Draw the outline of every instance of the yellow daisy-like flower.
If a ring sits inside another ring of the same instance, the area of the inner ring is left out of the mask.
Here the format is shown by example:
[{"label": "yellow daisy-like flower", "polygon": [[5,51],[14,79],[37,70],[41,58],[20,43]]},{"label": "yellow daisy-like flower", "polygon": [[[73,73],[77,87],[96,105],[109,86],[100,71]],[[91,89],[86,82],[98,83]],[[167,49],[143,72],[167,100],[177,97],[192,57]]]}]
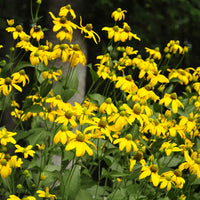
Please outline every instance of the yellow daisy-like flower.
[{"label": "yellow daisy-like flower", "polygon": [[55,145],[56,144],[59,142],[61,142],[63,145],[66,144],[67,140],[67,130],[68,132],[67,126],[62,126],[62,128],[58,131],[54,137],[53,142],[54,140]]},{"label": "yellow daisy-like flower", "polygon": [[[93,31],[93,27],[92,24],[87,24],[86,26],[82,26],[82,19],[80,16],[80,27],[77,28],[81,29],[81,33],[85,33],[85,35],[86,33],[85,38],[89,38],[90,40],[92,38],[96,44],[98,44],[96,43],[100,42],[100,38],[98,34],[97,33]],[[97,36],[97,40],[96,38]],[[98,38],[98,42],[97,41]]]},{"label": "yellow daisy-like flower", "polygon": [[23,38],[27,35],[23,30],[23,27],[20,25],[15,26],[17,27],[10,27],[6,28],[7,33],[8,32],[12,32],[13,34],[13,38],[15,41],[18,37]]},{"label": "yellow daisy-like flower", "polygon": [[64,28],[56,34],[56,36],[60,41],[61,39],[61,41],[65,39],[69,41],[70,43],[73,37],[73,34],[69,32],[66,28]]},{"label": "yellow daisy-like flower", "polygon": [[145,47],[147,53],[149,53],[149,58],[157,59],[160,60],[161,58],[161,54],[159,50],[159,47],[157,47],[154,49],[152,49]]},{"label": "yellow daisy-like flower", "polygon": [[118,111],[117,107],[112,103],[112,99],[111,98],[107,98],[104,103],[101,104],[99,110],[101,113],[105,113],[105,112],[109,115],[114,112],[115,113],[119,112]]},{"label": "yellow daisy-like flower", "polygon": [[69,46],[66,44],[57,44],[59,45],[55,45],[53,49],[53,51],[55,55],[57,58],[59,57],[63,58],[62,59],[63,64],[64,62],[68,61],[70,53],[69,55]]},{"label": "yellow daisy-like flower", "polygon": [[23,70],[20,70],[20,71],[13,74],[11,76],[16,83],[22,83],[23,88],[24,87],[27,81],[28,84],[30,81],[28,76],[26,75],[25,70],[21,69]]},{"label": "yellow daisy-like flower", "polygon": [[111,27],[104,27],[101,29],[108,32],[108,39],[110,39],[114,37],[114,42],[116,42],[120,41],[121,37],[121,32],[124,30],[118,27],[120,26],[115,25],[117,26]]},{"label": "yellow daisy-like flower", "polygon": [[42,29],[40,25],[36,26],[36,25],[32,27],[30,31],[30,36],[31,34],[32,38],[37,39],[35,40],[39,41],[44,38],[44,31],[43,33]]},{"label": "yellow daisy-like flower", "polygon": [[15,146],[16,148],[15,153],[23,153],[24,154],[24,158],[28,158],[29,154],[32,158],[34,156],[35,152],[34,150],[30,150],[32,149],[32,145],[29,145],[25,148],[21,147],[20,145],[16,144]]},{"label": "yellow daisy-like flower", "polygon": [[137,151],[135,155],[129,159],[130,163],[129,171],[132,172],[133,172],[133,167],[135,166],[136,162],[140,162],[141,165],[144,166],[146,165],[146,162],[143,158],[143,152],[139,150],[140,151]]},{"label": "yellow daisy-like flower", "polygon": [[57,76],[61,76],[60,72],[58,72],[60,71],[56,72],[52,70],[48,70],[50,71],[44,71],[42,74],[43,78],[46,79],[55,79],[53,80],[58,81]]},{"label": "yellow daisy-like flower", "polygon": [[71,132],[68,132],[69,139],[69,143],[66,145],[65,150],[68,151],[73,149],[76,148],[76,156],[79,157],[83,156],[85,153],[86,151],[90,157],[91,156],[93,155],[93,151],[88,145],[88,144],[92,145],[94,149],[97,149],[95,145],[90,141],[89,140],[93,136],[90,134],[85,134],[77,130],[76,130],[75,134]]},{"label": "yellow daisy-like flower", "polygon": [[133,38],[140,41],[141,40],[137,35],[132,33],[131,31],[131,27],[125,22],[123,24],[123,29],[120,35],[120,38],[121,42],[125,42],[127,39],[130,40]]},{"label": "yellow daisy-like flower", "polygon": [[5,145],[4,146],[8,144],[6,143],[9,143],[16,144],[16,140],[12,137],[18,133],[14,132],[10,132],[6,130],[8,129],[4,128],[0,131],[0,141],[1,145]]},{"label": "yellow daisy-like flower", "polygon": [[22,200],[20,198],[15,195],[10,195],[8,199],[6,200]]},{"label": "yellow daisy-like flower", "polygon": [[6,96],[12,91],[12,87],[13,87],[17,90],[21,92],[22,92],[22,88],[16,84],[14,83],[16,83],[15,80],[13,80],[9,77],[5,78],[0,78],[0,92],[3,92],[3,95]]},{"label": "yellow daisy-like flower", "polygon": [[165,150],[166,155],[168,156],[173,152],[177,152],[182,151],[182,149],[178,147],[175,147],[178,145],[175,143],[171,143],[171,141],[167,142],[164,142],[161,146],[160,150]]},{"label": "yellow daisy-like flower", "polygon": [[164,104],[165,106],[169,106],[167,105],[172,104],[172,111],[175,113],[179,112],[178,111],[178,107],[179,107],[181,106],[184,110],[184,105],[177,99],[177,95],[176,93],[168,94],[166,93],[164,96],[159,102],[160,105]]},{"label": "yellow daisy-like flower", "polygon": [[151,180],[154,186],[157,187],[160,181],[160,175],[158,173],[158,166],[155,164],[148,166],[143,166],[141,170],[141,173],[139,177],[140,180],[146,178],[147,176],[151,176]]},{"label": "yellow daisy-like flower", "polygon": [[71,33],[73,33],[73,29],[76,29],[77,27],[77,25],[72,22],[68,20],[67,20],[66,16],[62,16],[57,18],[54,16],[52,12],[49,12],[49,13],[51,16],[53,20],[54,25],[53,30],[55,32],[59,31],[61,28],[65,28]]},{"label": "yellow daisy-like flower", "polygon": [[67,5],[60,8],[59,16],[67,16],[68,14],[69,12],[73,19],[77,18],[76,17],[76,15],[73,9],[72,9],[70,4]]},{"label": "yellow daisy-like flower", "polygon": [[84,54],[81,50],[78,44],[72,45],[74,44],[69,45],[71,46],[71,48],[69,52],[70,56],[69,60],[71,67],[75,67],[78,63],[80,63],[84,66],[86,63],[86,58]]},{"label": "yellow daisy-like flower", "polygon": [[45,191],[39,190],[38,189],[36,193],[38,193],[38,196],[41,197],[46,198],[50,198],[52,200],[57,199],[56,195],[50,194],[49,191],[49,186],[48,188],[47,186]]},{"label": "yellow daisy-like flower", "polygon": [[133,146],[133,151],[138,151],[138,148],[136,144],[132,139],[132,134],[127,134],[124,138],[120,138],[115,140],[113,143],[114,144],[120,143],[119,144],[119,150],[122,151],[123,151],[124,148],[126,148],[126,152],[129,153],[131,150]]},{"label": "yellow daisy-like flower", "polygon": [[125,10],[120,9],[122,8],[118,8],[118,9],[112,12],[111,17],[114,18],[115,21],[121,21],[123,19],[124,21],[125,17],[125,14],[124,13],[128,12]]},{"label": "yellow daisy-like flower", "polygon": [[10,27],[11,26],[14,24],[14,19],[7,19],[7,23]]}]

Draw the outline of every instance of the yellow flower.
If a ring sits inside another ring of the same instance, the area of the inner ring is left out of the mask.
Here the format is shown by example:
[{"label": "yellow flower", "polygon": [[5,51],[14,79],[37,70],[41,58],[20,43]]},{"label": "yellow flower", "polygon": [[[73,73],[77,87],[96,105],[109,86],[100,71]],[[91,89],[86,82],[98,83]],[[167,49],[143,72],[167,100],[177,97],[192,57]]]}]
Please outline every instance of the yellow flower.
[{"label": "yellow flower", "polygon": [[48,177],[47,176],[46,177],[43,171],[40,176],[40,180],[44,180]]},{"label": "yellow flower", "polygon": [[67,16],[68,13],[70,13],[74,20],[76,17],[76,15],[73,9],[72,9],[70,4],[67,5],[60,8],[59,16]]},{"label": "yellow flower", "polygon": [[8,144],[6,143],[9,143],[16,144],[16,140],[11,136],[13,136],[17,134],[16,132],[10,132],[6,130],[8,129],[4,128],[0,131],[0,141],[1,145],[3,145],[4,146]]},{"label": "yellow flower", "polygon": [[60,57],[62,58],[62,62],[64,62],[68,61],[69,55],[70,55],[69,52],[69,46],[66,44],[59,44],[61,45],[57,44],[59,45],[55,45],[53,49],[53,51],[55,55],[57,58]]},{"label": "yellow flower", "polygon": [[0,152],[0,173],[2,178],[6,178],[8,176],[12,173],[12,170],[10,164],[5,157],[5,154],[1,154]]},{"label": "yellow flower", "polygon": [[65,150],[66,151],[72,150],[72,149],[76,148],[76,156],[79,157],[83,156],[85,153],[86,151],[90,157],[91,156],[93,155],[93,151],[88,145],[88,144],[92,145],[94,149],[97,149],[95,145],[90,141],[89,140],[93,136],[90,134],[85,134],[81,132],[78,130],[76,130],[75,134],[71,132],[68,132],[69,139],[69,143],[66,145]]},{"label": "yellow flower", "polygon": [[120,35],[120,38],[121,42],[125,42],[127,39],[130,40],[133,38],[140,41],[141,40],[137,35],[132,33],[131,31],[131,27],[125,22],[123,24],[123,29]]},{"label": "yellow flower", "polygon": [[46,191],[39,190],[38,189],[36,193],[38,193],[38,196],[40,197],[47,198],[51,198],[49,199],[53,200],[58,198],[54,195],[49,193],[49,187],[46,187]]},{"label": "yellow flower", "polygon": [[15,26],[17,27],[10,27],[6,28],[7,33],[8,32],[12,32],[13,34],[13,38],[15,41],[18,37],[23,38],[27,35],[23,30],[23,27],[20,25]]},{"label": "yellow flower", "polygon": [[124,30],[118,27],[120,26],[115,25],[117,26],[111,27],[103,27],[102,30],[104,30],[108,32],[108,39],[110,39],[114,37],[114,42],[116,42],[120,41],[121,37],[121,32]]},{"label": "yellow flower", "polygon": [[62,28],[66,28],[66,30],[67,30],[71,33],[73,33],[73,29],[76,29],[77,27],[77,25],[66,19],[66,16],[62,16],[57,18],[54,16],[52,12],[49,12],[49,13],[51,16],[53,20],[54,25],[53,30],[55,32],[59,31]]},{"label": "yellow flower", "polygon": [[58,81],[57,76],[60,76],[61,75],[60,72],[56,71],[58,72],[52,71],[54,70],[50,70],[48,71],[44,71],[42,74],[43,78],[45,79],[49,78],[47,79],[55,79],[53,80]]},{"label": "yellow flower", "polygon": [[114,112],[115,113],[119,112],[118,111],[117,107],[112,103],[112,99],[111,98],[107,98],[104,103],[101,104],[99,110],[101,113],[105,113],[105,112],[109,115]]},{"label": "yellow flower", "polygon": [[36,144],[36,146],[37,146],[39,150],[44,150],[45,148],[45,144],[43,142],[40,146],[40,144]]},{"label": "yellow flower", "polygon": [[30,33],[31,36],[33,36],[31,37],[35,39],[35,37],[37,41],[39,41],[44,38],[44,31],[43,33],[42,29],[40,25],[37,26],[35,25],[31,28]]},{"label": "yellow flower", "polygon": [[192,81],[192,76],[190,72],[189,73],[189,69],[174,69],[170,70],[172,69],[168,69],[166,70],[170,72],[168,76],[170,81],[171,79],[175,78],[178,78],[180,80],[179,83],[182,84],[188,85],[189,81]]},{"label": "yellow flower", "polygon": [[[86,33],[85,38],[89,38],[90,40],[92,38],[96,44],[98,44],[96,43],[100,42],[100,38],[98,34],[97,33],[93,31],[93,27],[92,24],[87,24],[86,26],[82,26],[82,19],[80,16],[80,27],[77,28],[81,29],[81,33],[85,33],[85,35]],[[96,38],[97,36],[97,40]],[[98,42],[97,41],[98,38]]]},{"label": "yellow flower", "polygon": [[65,39],[69,41],[70,43],[73,37],[73,34],[69,32],[66,28],[64,28],[56,34],[56,36],[60,41],[61,39],[61,41]]},{"label": "yellow flower", "polygon": [[184,50],[183,47],[180,46],[180,42],[177,40],[178,41],[171,40],[167,45],[168,49],[169,47],[169,52],[173,52],[171,53],[176,54],[178,51],[179,53],[180,54],[184,54]]},{"label": "yellow flower", "polygon": [[67,131],[68,131],[66,126],[62,126],[62,128],[58,131],[54,137],[53,142],[54,140],[55,145],[56,144],[59,142],[61,142],[63,145],[66,144],[67,140]]},{"label": "yellow flower", "polygon": [[29,145],[25,148],[21,147],[20,145],[16,144],[15,146],[16,148],[15,153],[23,153],[24,154],[24,158],[28,158],[29,154],[32,158],[34,156],[35,152],[34,150],[30,150],[32,149],[32,145]]},{"label": "yellow flower", "polygon": [[5,78],[4,80],[4,78],[0,78],[0,92],[3,92],[3,95],[6,96],[12,91],[12,87],[13,87],[19,91],[22,92],[22,88],[16,84],[15,84],[16,82],[9,77]]},{"label": "yellow flower", "polygon": [[15,195],[9,195],[9,198],[6,200],[22,200],[20,198]]},{"label": "yellow flower", "polygon": [[128,76],[118,76],[116,81],[117,81],[115,85],[116,88],[119,88],[125,92],[137,91],[138,89],[137,85],[135,84],[134,80],[133,80],[131,75],[126,75]]},{"label": "yellow flower", "polygon": [[154,49],[152,49],[145,47],[147,53],[149,53],[149,58],[157,59],[160,60],[161,58],[161,54],[158,47]]},{"label": "yellow flower", "polygon": [[127,134],[124,138],[121,138],[117,139],[112,143],[115,144],[119,143],[119,150],[122,151],[123,151],[124,148],[126,148],[126,152],[129,153],[131,150],[133,146],[133,151],[137,151],[138,149],[137,145],[135,143],[132,139],[132,135],[131,134]]},{"label": "yellow flower", "polygon": [[133,167],[135,166],[136,162],[140,162],[141,165],[144,166],[146,165],[146,162],[143,158],[143,152],[141,151],[137,151],[135,155],[129,159],[130,163],[129,171],[132,172],[133,172]]},{"label": "yellow flower", "polygon": [[158,166],[155,164],[148,166],[143,166],[140,172],[141,173],[139,177],[139,179],[143,179],[147,177],[147,176],[151,176],[151,180],[154,186],[157,187],[160,181],[160,175],[158,175]]},{"label": "yellow flower", "polygon": [[21,69],[23,70],[20,70],[20,71],[13,74],[11,76],[16,83],[22,83],[23,88],[24,87],[27,81],[28,84],[30,81],[28,76],[26,75],[25,70]]},{"label": "yellow flower", "polygon": [[160,105],[164,104],[165,106],[169,106],[167,105],[172,104],[172,109],[173,113],[177,113],[178,111],[178,107],[179,107],[181,106],[184,110],[184,107],[182,103],[178,100],[177,95],[176,93],[168,94],[166,93],[164,96],[159,102]]},{"label": "yellow flower", "polygon": [[172,178],[173,174],[173,172],[171,171],[167,171],[169,172],[162,173],[160,179],[161,184],[160,185],[160,189],[168,188],[167,189],[167,191],[170,191],[173,184],[174,186],[175,184],[175,183]]},{"label": "yellow flower", "polygon": [[111,17],[114,18],[115,21],[121,21],[123,19],[124,21],[125,17],[125,14],[124,13],[128,12],[125,10],[120,9],[122,8],[118,8],[118,9],[112,12]]},{"label": "yellow flower", "polygon": [[75,67],[78,63],[80,63],[84,66],[86,63],[86,58],[84,54],[81,50],[78,44],[72,45],[74,44],[69,45],[71,46],[71,48],[69,52],[70,56],[69,62],[70,62],[71,67]]},{"label": "yellow flower", "polygon": [[9,19],[11,20],[7,19],[7,23],[10,27],[11,26],[14,24],[14,19]]},{"label": "yellow flower", "polygon": [[160,150],[165,150],[166,155],[168,156],[173,152],[178,152],[183,150],[178,147],[175,147],[178,145],[175,143],[171,143],[171,141],[167,141],[169,142],[165,142],[161,145]]},{"label": "yellow flower", "polygon": [[149,84],[153,87],[159,82],[160,83],[169,83],[169,80],[163,75],[159,73],[161,73],[161,69],[160,71],[149,71],[148,73],[147,80],[150,80]]}]

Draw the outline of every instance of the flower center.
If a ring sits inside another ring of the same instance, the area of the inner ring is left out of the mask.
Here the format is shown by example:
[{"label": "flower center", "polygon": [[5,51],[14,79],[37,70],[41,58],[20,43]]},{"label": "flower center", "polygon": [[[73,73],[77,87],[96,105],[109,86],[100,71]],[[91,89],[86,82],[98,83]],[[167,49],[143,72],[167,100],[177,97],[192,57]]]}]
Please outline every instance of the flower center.
[{"label": "flower center", "polygon": [[82,142],[84,141],[85,137],[83,133],[81,133],[77,135],[76,140]]},{"label": "flower center", "polygon": [[5,83],[6,85],[10,85],[11,83],[11,78],[7,77],[6,79],[5,77]]},{"label": "flower center", "polygon": [[143,159],[143,152],[141,151],[139,151],[135,154],[134,159],[137,161],[139,161]]},{"label": "flower center", "polygon": [[111,104],[112,103],[112,99],[110,97],[105,100],[105,101],[107,104]]},{"label": "flower center", "polygon": [[105,128],[107,124],[107,123],[106,119],[101,119],[98,124],[99,127],[101,128]]},{"label": "flower center", "polygon": [[174,172],[174,173],[177,177],[181,177],[182,176],[182,172],[178,169],[177,168]]},{"label": "flower center", "polygon": [[130,134],[128,134],[124,137],[128,140],[132,140],[132,135]]},{"label": "flower center", "polygon": [[119,31],[119,27],[118,26],[114,26],[113,29],[116,33],[117,32]]},{"label": "flower center", "polygon": [[158,172],[158,166],[154,164],[155,165],[151,165],[150,168],[151,172],[155,173]]},{"label": "flower center", "polygon": [[21,25],[17,25],[16,28],[17,33],[18,32],[22,32],[23,30],[22,26]]},{"label": "flower center", "polygon": [[127,24],[124,28],[124,31],[128,33],[129,32],[131,31],[130,25],[129,27]]},{"label": "flower center", "polygon": [[172,100],[176,100],[177,98],[177,94],[176,93],[172,93],[170,96]]},{"label": "flower center", "polygon": [[135,104],[133,110],[135,114],[139,115],[141,112],[141,108],[139,104]]},{"label": "flower center", "polygon": [[93,25],[91,24],[87,24],[85,28],[86,28],[87,31],[91,31],[93,29]]},{"label": "flower center", "polygon": [[69,119],[71,119],[71,118],[73,115],[74,114],[70,111],[68,111],[65,113],[65,117]]},{"label": "flower center", "polygon": [[127,75],[125,79],[128,81],[132,81],[132,76],[131,75]]},{"label": "flower center", "polygon": [[72,49],[75,51],[79,51],[80,49],[80,48],[78,44],[75,44]]},{"label": "flower center", "polygon": [[60,19],[60,23],[65,24],[67,20],[63,15]]}]

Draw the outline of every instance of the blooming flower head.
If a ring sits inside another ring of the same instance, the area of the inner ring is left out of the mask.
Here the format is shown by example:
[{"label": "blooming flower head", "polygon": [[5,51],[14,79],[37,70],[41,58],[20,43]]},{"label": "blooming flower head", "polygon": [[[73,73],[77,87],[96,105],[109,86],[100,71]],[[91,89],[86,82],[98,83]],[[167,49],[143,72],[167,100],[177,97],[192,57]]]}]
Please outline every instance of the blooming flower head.
[{"label": "blooming flower head", "polygon": [[3,92],[3,95],[6,96],[12,91],[12,87],[13,87],[19,91],[22,92],[22,88],[15,83],[17,82],[9,77],[5,78],[0,78],[0,92]]},{"label": "blooming flower head", "polygon": [[53,30],[55,32],[59,31],[62,28],[66,28],[66,30],[67,30],[71,33],[73,33],[73,29],[76,29],[77,27],[77,25],[72,22],[68,20],[67,19],[65,15],[63,16],[61,16],[57,18],[54,16],[52,12],[49,12],[49,13],[51,16],[53,20],[54,25]]},{"label": "blooming flower head", "polygon": [[24,87],[27,81],[28,84],[30,82],[29,78],[25,72],[25,70],[23,69],[18,72],[16,72],[13,74],[11,76],[16,83],[22,83],[23,88]]},{"label": "blooming flower head", "polygon": [[143,166],[141,170],[141,175],[140,173],[139,179],[142,179],[148,177],[146,176],[151,176],[151,180],[154,186],[157,187],[160,181],[160,175],[158,175],[158,166],[155,164],[153,164],[149,166]]},{"label": "blooming flower head", "polygon": [[10,132],[6,130],[8,129],[4,128],[0,131],[0,141],[1,145],[3,145],[4,146],[8,144],[6,143],[11,143],[16,144],[16,140],[12,137],[18,133],[14,132]]},{"label": "blooming flower head", "polygon": [[44,31],[43,33],[42,29],[40,25],[37,26],[35,25],[31,28],[30,32],[30,36],[31,34],[32,38],[37,39],[35,40],[39,41],[44,38]]},{"label": "blooming flower head", "polygon": [[18,37],[23,38],[27,35],[23,30],[23,27],[20,25],[15,26],[17,27],[10,27],[6,28],[7,33],[8,32],[12,32],[13,34],[13,38],[15,41]]},{"label": "blooming flower head", "polygon": [[76,17],[76,15],[73,9],[72,9],[70,4],[67,5],[60,8],[59,16],[67,16],[68,14],[69,12],[73,19],[77,18]]},{"label": "blooming flower head", "polygon": [[21,147],[20,145],[16,144],[15,146],[16,148],[15,153],[23,153],[24,154],[24,158],[28,158],[29,154],[32,158],[34,156],[35,152],[34,150],[30,150],[32,149],[32,145],[29,145],[25,148]]},{"label": "blooming flower head", "polygon": [[178,111],[178,107],[179,107],[181,106],[184,110],[184,105],[178,100],[177,95],[176,93],[168,94],[166,93],[164,96],[159,102],[160,105],[164,104],[165,106],[169,106],[167,105],[172,104],[172,109],[173,113],[177,113]]},{"label": "blooming flower head", "polygon": [[[85,26],[82,25],[82,19],[80,16],[80,27],[77,28],[81,29],[81,33],[85,33],[85,38],[89,38],[90,39],[92,38],[96,44],[98,44],[96,43],[100,42],[100,38],[98,34],[97,33],[93,31],[93,27],[92,24],[88,24]],[[98,42],[97,42],[97,40],[98,38]]]},{"label": "blooming flower head", "polygon": [[149,58],[157,59],[160,60],[161,58],[161,54],[158,47],[154,49],[152,49],[145,47],[147,53],[148,51],[149,55]]},{"label": "blooming flower head", "polygon": [[53,140],[56,145],[58,142],[61,142],[63,145],[66,144],[67,140],[67,132],[68,130],[66,126],[62,126],[62,128],[58,131],[54,137],[54,140]]},{"label": "blooming flower head", "polygon": [[73,149],[76,148],[76,155],[77,157],[81,157],[87,152],[89,156],[91,156],[93,155],[93,151],[88,145],[88,144],[92,145],[94,149],[97,149],[95,145],[90,141],[89,140],[92,136],[91,134],[87,134],[83,133],[78,130],[76,130],[75,134],[71,132],[68,132],[69,139],[69,143],[66,145],[65,150],[68,151]]},{"label": "blooming flower head", "polygon": [[84,66],[86,63],[86,58],[84,54],[81,50],[78,44],[72,45],[74,44],[69,45],[71,46],[71,48],[69,52],[70,56],[69,61],[72,68],[73,68],[79,63],[80,63]]},{"label": "blooming flower head", "polygon": [[109,115],[114,112],[115,113],[119,112],[118,111],[117,107],[112,103],[112,99],[111,98],[107,98],[104,103],[101,104],[99,110],[101,113],[107,113]]},{"label": "blooming flower head", "polygon": [[112,12],[111,17],[114,18],[115,21],[120,21],[125,19],[125,14],[124,13],[128,12],[125,10],[120,9],[122,8],[118,8],[118,9]]},{"label": "blooming flower head", "polygon": [[42,74],[43,78],[46,79],[55,79],[53,80],[58,81],[57,76],[60,76],[61,75],[59,71],[55,71],[51,69],[52,70],[46,71],[45,70]]},{"label": "blooming flower head", "polygon": [[38,194],[39,197],[48,198],[52,200],[56,199],[58,198],[54,195],[49,193],[49,186],[48,188],[47,186],[45,191],[41,190],[37,190],[36,194],[37,192]]},{"label": "blooming flower head", "polygon": [[122,28],[118,28],[120,27],[116,25],[113,27],[104,27],[101,29],[108,32],[108,39],[112,39],[114,36],[114,42],[116,42],[120,41],[121,37],[121,32],[124,30]]},{"label": "blooming flower head", "polygon": [[11,26],[14,24],[14,19],[7,19],[7,23],[10,27]]},{"label": "blooming flower head", "polygon": [[135,143],[132,139],[132,134],[127,134],[124,138],[120,138],[115,140],[113,143],[114,144],[120,143],[119,144],[119,150],[122,151],[123,151],[124,148],[126,148],[126,152],[129,153],[131,150],[133,146],[133,151],[137,151],[138,149],[137,145]]}]

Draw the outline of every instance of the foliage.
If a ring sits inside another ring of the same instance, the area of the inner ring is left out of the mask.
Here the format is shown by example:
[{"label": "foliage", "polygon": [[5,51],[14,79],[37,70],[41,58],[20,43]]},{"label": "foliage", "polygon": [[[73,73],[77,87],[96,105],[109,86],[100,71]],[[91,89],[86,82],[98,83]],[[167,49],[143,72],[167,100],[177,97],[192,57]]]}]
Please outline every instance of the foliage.
[{"label": "foliage", "polygon": [[[1,188],[0,195],[1,199],[10,200],[60,199],[64,200],[97,199],[119,200],[124,199],[177,199],[181,200],[190,199],[199,199],[200,160],[199,119],[200,97],[199,68],[188,67],[184,68],[179,67],[188,52],[188,46],[182,46],[178,40],[170,40],[163,49],[144,47],[146,57],[140,55],[140,51],[129,45],[131,41],[142,42],[141,38],[133,31],[128,23],[124,21],[127,10],[118,9],[112,12],[111,17],[115,21],[114,25],[101,28],[108,36],[109,42],[105,48],[105,52],[97,56],[97,63],[88,65],[92,80],[91,86],[81,103],[76,102],[72,105],[69,101],[77,91],[78,83],[77,71],[79,64],[86,65],[86,58],[79,45],[71,43],[75,29],[79,30],[86,39],[91,39],[96,44],[100,43],[100,37],[93,29],[92,23],[84,25],[84,19],[80,18],[80,26],[73,22],[77,15],[69,4],[60,8],[59,14],[49,12],[53,23],[53,29],[48,31],[54,31],[58,40],[54,45],[49,41],[45,41],[44,29],[39,24],[40,18],[38,14],[42,2],[37,0],[35,12],[31,11],[33,26],[28,35],[21,25],[14,25],[14,19],[7,20],[6,32],[11,33],[13,44],[10,49],[10,54],[0,61],[1,70],[0,79],[0,100],[1,122],[5,112],[9,112],[15,123],[14,130],[2,125],[0,131],[0,184]],[[58,60],[62,60],[62,66],[57,66]],[[62,73],[68,64],[67,74]],[[25,55],[29,57],[29,61],[24,60]],[[24,97],[18,102],[18,96]]]}]

